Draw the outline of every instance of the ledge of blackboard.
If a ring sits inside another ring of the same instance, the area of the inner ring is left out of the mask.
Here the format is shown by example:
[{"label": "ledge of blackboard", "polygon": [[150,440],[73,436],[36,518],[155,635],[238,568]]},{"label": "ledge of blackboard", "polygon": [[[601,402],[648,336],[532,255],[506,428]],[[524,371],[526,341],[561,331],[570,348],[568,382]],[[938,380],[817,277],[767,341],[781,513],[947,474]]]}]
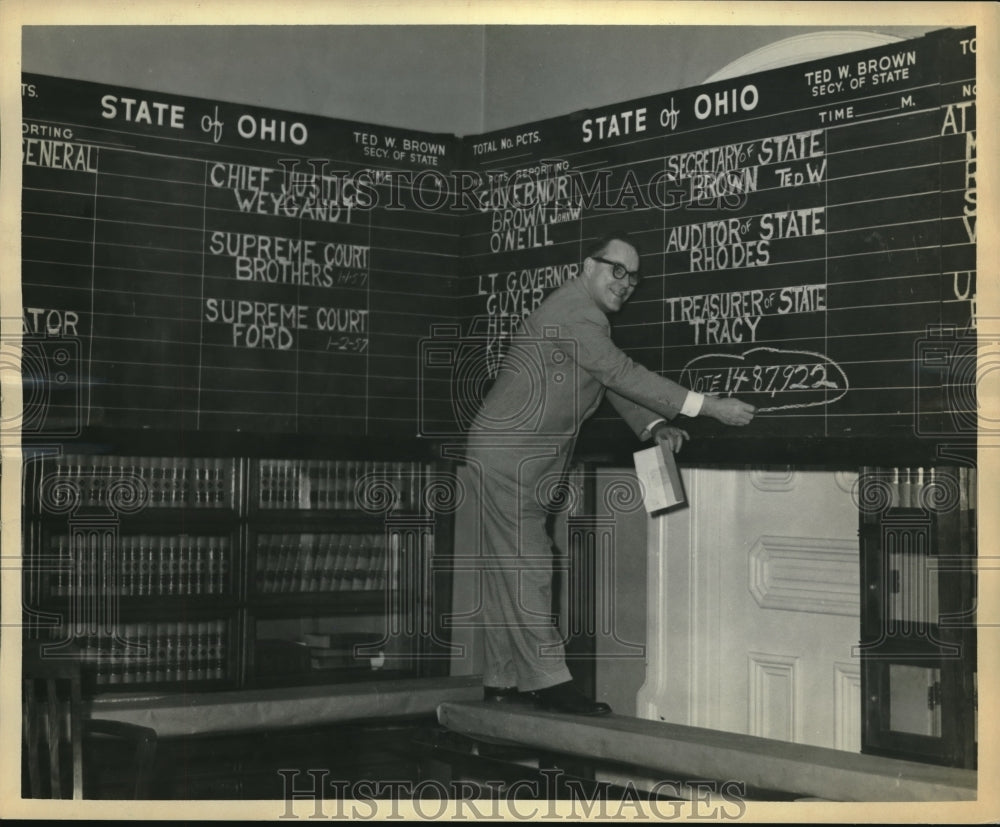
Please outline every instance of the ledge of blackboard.
[{"label": "ledge of blackboard", "polygon": [[[24,440],[24,452],[106,454],[127,453],[156,456],[195,456],[364,459],[380,461],[432,462],[443,458],[442,446],[458,447],[465,441],[460,436],[442,441],[418,437],[303,434],[272,434],[241,432],[201,432],[115,429],[87,429],[74,439],[57,441]],[[936,441],[891,436],[879,437],[757,437],[742,432],[735,436],[695,435],[676,456],[680,465],[739,468],[746,466],[793,466],[800,469],[852,470],[862,466],[908,466],[975,465],[976,447],[974,440]],[[640,442],[625,428],[585,429],[576,446],[575,460],[589,464],[613,467],[629,467],[633,464],[632,453],[649,444]],[[453,450],[446,453],[449,459],[456,454]]]},{"label": "ledge of blackboard", "polygon": [[391,461],[431,461],[442,458],[438,442],[418,437],[407,438],[390,435],[312,434],[289,434],[242,432],[219,432],[135,429],[93,429],[84,430],[72,439],[48,440],[41,438],[25,439],[22,447],[25,452],[36,451],[43,453],[126,454],[165,456],[267,457],[298,459],[328,458]]},{"label": "ledge of blackboard", "polygon": [[[976,465],[976,446],[974,442],[940,443],[888,438],[766,438],[712,437],[689,441],[676,456],[678,465],[692,467],[723,467],[727,468],[789,466],[802,470],[856,470],[862,466],[890,466],[919,467]],[[606,441],[602,444],[594,440],[581,440],[577,447],[576,458],[579,462],[610,467],[632,467],[633,461],[632,452],[649,445],[632,439]]]}]

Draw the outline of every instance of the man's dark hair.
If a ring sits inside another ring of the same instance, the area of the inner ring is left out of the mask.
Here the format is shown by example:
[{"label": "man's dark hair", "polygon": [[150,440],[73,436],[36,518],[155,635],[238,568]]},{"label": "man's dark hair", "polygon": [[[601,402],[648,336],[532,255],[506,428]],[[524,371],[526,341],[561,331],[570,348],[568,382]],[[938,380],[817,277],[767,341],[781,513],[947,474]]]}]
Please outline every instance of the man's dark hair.
[{"label": "man's dark hair", "polygon": [[598,257],[602,256],[607,252],[607,248],[610,243],[615,240],[623,242],[633,247],[639,254],[639,248],[631,236],[627,233],[610,233],[601,237],[588,246],[586,250],[586,257]]}]

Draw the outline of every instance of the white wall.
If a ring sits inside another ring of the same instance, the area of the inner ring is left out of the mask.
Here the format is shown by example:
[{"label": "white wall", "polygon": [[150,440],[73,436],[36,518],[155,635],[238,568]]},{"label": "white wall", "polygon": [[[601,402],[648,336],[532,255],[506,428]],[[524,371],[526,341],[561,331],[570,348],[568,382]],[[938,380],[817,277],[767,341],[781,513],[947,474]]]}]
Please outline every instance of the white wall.
[{"label": "white wall", "polygon": [[482,131],[484,40],[482,26],[133,26],[113,27],[25,26],[22,39],[22,71],[261,106],[317,115],[434,132],[465,134]]}]

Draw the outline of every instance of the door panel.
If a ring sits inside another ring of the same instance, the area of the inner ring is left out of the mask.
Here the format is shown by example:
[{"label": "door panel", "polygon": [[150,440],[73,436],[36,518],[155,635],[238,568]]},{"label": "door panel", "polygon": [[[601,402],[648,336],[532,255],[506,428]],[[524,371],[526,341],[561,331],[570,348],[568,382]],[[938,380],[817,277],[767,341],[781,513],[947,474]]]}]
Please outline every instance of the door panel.
[{"label": "door panel", "polygon": [[684,475],[690,508],[650,520],[648,612],[649,664],[646,683],[637,697],[640,716],[857,752],[860,742],[860,671],[854,651],[859,636],[858,515],[851,492],[857,475],[827,472],[688,469]]}]

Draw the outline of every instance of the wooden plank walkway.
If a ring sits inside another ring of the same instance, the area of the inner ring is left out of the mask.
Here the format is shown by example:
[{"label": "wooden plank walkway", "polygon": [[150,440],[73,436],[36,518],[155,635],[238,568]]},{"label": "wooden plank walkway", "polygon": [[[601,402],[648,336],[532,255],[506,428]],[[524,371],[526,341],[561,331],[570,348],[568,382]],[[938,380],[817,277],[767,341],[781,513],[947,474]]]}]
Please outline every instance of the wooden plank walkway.
[{"label": "wooden plank walkway", "polygon": [[444,702],[438,708],[438,722],[447,728],[470,737],[504,741],[546,750],[631,765],[653,773],[677,774],[714,780],[743,782],[750,787],[778,790],[835,801],[910,801],[917,802],[975,800],[977,775],[975,771],[924,764],[714,730],[614,715],[593,718],[543,712],[526,705],[473,702]]}]

